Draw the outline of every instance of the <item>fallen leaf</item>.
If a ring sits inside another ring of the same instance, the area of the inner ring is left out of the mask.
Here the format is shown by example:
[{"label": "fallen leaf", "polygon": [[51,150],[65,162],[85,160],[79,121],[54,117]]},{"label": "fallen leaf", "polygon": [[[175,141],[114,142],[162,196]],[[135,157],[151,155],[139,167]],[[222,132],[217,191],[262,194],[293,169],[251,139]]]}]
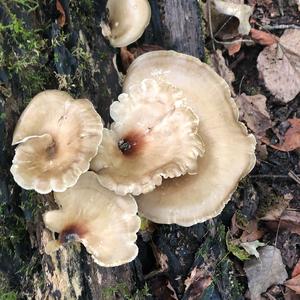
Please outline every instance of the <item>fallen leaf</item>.
[{"label": "fallen leaf", "polygon": [[164,50],[164,48],[160,46],[156,45],[145,44],[139,47],[132,47],[129,49],[126,47],[121,48],[120,51],[120,56],[122,64],[122,72],[125,74],[128,68],[134,59],[143,54],[151,51]]},{"label": "fallen leaf", "polygon": [[279,41],[279,42],[266,47],[260,53],[257,60],[257,67],[259,72],[265,83],[267,89],[282,102],[286,103],[294,99],[300,91],[300,31],[296,29],[289,29],[284,32]]},{"label": "fallen leaf", "polygon": [[164,275],[162,274],[150,279],[149,284],[151,288],[151,292],[155,299],[160,300],[178,300],[178,298],[174,289],[170,283],[169,279]]},{"label": "fallen leaf", "polygon": [[281,144],[277,144],[273,145],[266,137],[262,138],[262,141],[271,147],[278,150],[287,152],[290,151],[300,148],[300,119],[288,119],[288,121],[291,125],[291,126],[286,132],[283,139],[285,141]]},{"label": "fallen leaf", "polygon": [[296,292],[296,294],[300,294],[300,275],[298,275],[286,281],[284,284],[286,286],[292,290]]},{"label": "fallen leaf", "polygon": [[258,247],[265,246],[265,243],[262,243],[257,240],[254,241],[241,243],[240,245],[245,249],[248,254],[253,255],[257,258],[259,258],[259,252],[257,250]]},{"label": "fallen leaf", "polygon": [[253,28],[250,31],[251,38],[256,42],[264,46],[269,46],[273,44],[278,42],[279,39],[274,35],[270,33],[265,32],[260,30],[257,30]]},{"label": "fallen leaf", "polygon": [[234,3],[230,1],[215,0],[213,1],[215,10],[219,13],[222,14],[229,16],[233,16],[239,19],[239,21],[238,32],[242,35],[247,35],[249,32],[251,28],[249,21],[249,19],[253,12],[253,8],[250,6],[244,4],[240,4]]},{"label": "fallen leaf", "polygon": [[295,266],[292,272],[291,276],[292,278],[298,276],[296,275],[300,275],[300,259]]},{"label": "fallen leaf", "polygon": [[211,58],[212,66],[217,73],[226,81],[230,88],[232,96],[235,96],[234,87],[233,89],[232,83],[235,79],[235,77],[234,73],[230,70],[226,64],[225,60],[222,54],[222,51],[218,49],[212,55],[211,53]]},{"label": "fallen leaf", "polygon": [[66,16],[65,11],[60,1],[58,0],[56,0],[56,7],[57,11],[61,14],[60,15],[57,20],[58,21],[58,25],[61,27],[63,27],[65,25],[66,21]]},{"label": "fallen leaf", "polygon": [[122,64],[123,70],[125,72],[126,72],[130,65],[133,61],[135,57],[134,56],[128,49],[127,51],[127,47],[121,47],[120,52],[120,56]]},{"label": "fallen leaf", "polygon": [[262,229],[258,229],[258,221],[253,219],[254,220],[250,220],[247,226],[244,230],[240,238],[239,238],[242,243],[251,242],[262,238],[264,234],[264,232]]},{"label": "fallen leaf", "polygon": [[226,44],[224,45],[227,50],[229,55],[232,56],[240,51],[241,47],[241,42],[234,42],[231,44]]},{"label": "fallen leaf", "polygon": [[208,286],[212,283],[212,278],[206,273],[208,272],[203,269],[202,269],[195,267],[191,272],[189,276],[184,282],[185,286],[186,286],[185,291],[187,291],[185,295],[185,298],[189,300],[195,300],[200,299],[203,293]]},{"label": "fallen leaf", "polygon": [[279,229],[277,228],[287,230],[292,233],[296,233],[296,234],[300,235],[300,212],[288,209],[287,208],[277,220],[270,220],[266,222],[266,225],[273,230],[276,231]]},{"label": "fallen leaf", "polygon": [[240,244],[240,240],[238,239],[232,239],[230,232],[227,232],[226,237],[226,245],[229,252],[230,252],[240,260],[243,261],[247,260],[251,257],[250,256],[245,249],[242,248]]},{"label": "fallen leaf", "polygon": [[168,263],[168,259],[167,255],[162,252],[154,243],[151,243],[151,245],[153,252],[154,256],[159,267],[160,267],[160,271],[167,271],[169,267]]},{"label": "fallen leaf", "polygon": [[288,276],[284,265],[282,261],[280,250],[272,246],[265,246],[259,249],[259,259],[253,258],[249,260],[244,263],[244,269],[246,273],[248,280],[248,285],[251,297],[252,300],[262,299],[260,295],[264,292],[271,286],[275,284],[282,284],[286,280]]},{"label": "fallen leaf", "polygon": [[265,136],[266,130],[272,127],[272,123],[270,119],[270,116],[266,108],[266,97],[260,94],[255,95],[253,96],[249,96],[243,93],[235,99],[240,112],[240,119],[245,121],[247,125],[254,133],[258,138]]}]

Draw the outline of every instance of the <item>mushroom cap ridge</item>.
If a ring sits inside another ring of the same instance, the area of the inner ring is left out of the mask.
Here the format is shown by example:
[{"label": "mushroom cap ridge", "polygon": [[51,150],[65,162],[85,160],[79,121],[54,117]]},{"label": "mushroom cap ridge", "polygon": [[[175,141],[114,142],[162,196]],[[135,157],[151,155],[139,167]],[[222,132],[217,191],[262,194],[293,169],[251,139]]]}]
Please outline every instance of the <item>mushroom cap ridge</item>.
[{"label": "mushroom cap ridge", "polygon": [[206,150],[203,157],[198,159],[198,174],[191,176],[187,175],[172,179],[165,180],[160,187],[149,193],[136,197],[140,213],[147,218],[157,223],[169,224],[174,223],[184,226],[190,226],[214,217],[219,214],[230,199],[238,184],[239,180],[248,174],[256,163],[255,152],[256,141],[253,135],[248,133],[246,127],[238,121],[238,110],[234,101],[231,97],[229,88],[225,81],[208,66],[196,58],[188,55],[178,53],[174,51],[154,51],[142,55],[135,60],[128,69],[123,88],[124,93],[128,91],[131,86],[138,83],[146,78],[158,77],[172,84],[183,91],[188,106],[192,108],[195,113],[199,118],[199,133],[203,140]]}]

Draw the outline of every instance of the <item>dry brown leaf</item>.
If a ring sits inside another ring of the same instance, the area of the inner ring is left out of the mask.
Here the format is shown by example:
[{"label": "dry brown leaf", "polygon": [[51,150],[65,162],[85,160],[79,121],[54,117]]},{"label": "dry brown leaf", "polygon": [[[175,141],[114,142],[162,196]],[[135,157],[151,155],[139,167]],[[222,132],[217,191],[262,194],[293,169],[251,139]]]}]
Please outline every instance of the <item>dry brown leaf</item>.
[{"label": "dry brown leaf", "polygon": [[300,275],[298,275],[286,281],[284,284],[286,286],[292,290],[296,292],[296,294],[300,294]]},{"label": "dry brown leaf", "polygon": [[132,47],[129,49],[126,48],[128,47],[122,47],[120,50],[120,56],[122,64],[122,70],[125,74],[130,65],[134,59],[143,54],[152,51],[163,50],[165,49],[160,46],[156,45],[145,44],[139,47]]},{"label": "dry brown leaf", "polygon": [[65,11],[60,1],[58,0],[56,0],[56,7],[57,11],[61,14],[60,15],[57,20],[58,21],[58,25],[61,27],[63,27],[65,25],[66,21],[66,16]]},{"label": "dry brown leaf", "polygon": [[253,28],[250,30],[250,34],[253,40],[258,43],[265,46],[269,46],[275,43],[279,40],[276,36],[270,33],[264,32]]},{"label": "dry brown leaf", "polygon": [[149,284],[151,289],[152,297],[153,295],[155,299],[160,300],[178,300],[176,293],[169,280],[165,275],[162,274],[152,278],[149,280]]},{"label": "dry brown leaf", "polygon": [[283,230],[287,230],[292,233],[296,233],[296,234],[300,235],[300,212],[286,209],[282,214],[279,219],[270,221],[269,220],[266,224],[269,228],[275,231],[279,229]]},{"label": "dry brown leaf", "polygon": [[259,55],[257,61],[257,67],[262,78],[264,79],[265,85],[270,92],[280,100],[285,103],[293,100],[300,91],[300,30],[294,29],[287,29],[281,37],[278,43],[265,47],[263,51]]},{"label": "dry brown leaf", "polygon": [[266,130],[272,127],[272,122],[271,124],[270,116],[266,109],[266,97],[260,94],[252,96],[249,96],[243,93],[235,99],[240,112],[240,119],[245,121],[247,125],[254,133],[258,138],[265,136]]},{"label": "dry brown leaf", "polygon": [[224,45],[227,50],[229,55],[231,56],[239,52],[241,48],[241,42],[235,42],[231,44],[226,44]]},{"label": "dry brown leaf", "polygon": [[262,141],[271,147],[278,150],[287,152],[290,151],[300,148],[300,119],[288,119],[288,121],[291,125],[291,126],[286,132],[284,136],[284,141],[281,145],[277,144],[273,145],[265,136],[262,140]]},{"label": "dry brown leaf", "polygon": [[134,56],[127,48],[128,47],[121,47],[120,50],[120,56],[122,64],[122,65],[124,72],[126,72],[128,68],[133,61],[135,57]]},{"label": "dry brown leaf", "polygon": [[212,280],[212,279],[207,273],[205,270],[195,267],[191,272],[189,276],[185,281],[184,283],[186,287],[184,291],[188,291],[187,295],[187,299],[189,300],[193,300],[200,299],[205,289],[211,284]]},{"label": "dry brown leaf", "polygon": [[264,231],[262,229],[258,229],[258,225],[257,220],[253,220],[249,221],[247,228],[244,230],[240,238],[241,243],[250,242],[261,239],[264,235]]},{"label": "dry brown leaf", "polygon": [[235,79],[235,77],[234,73],[230,70],[226,64],[225,60],[222,54],[222,51],[218,49],[212,55],[211,53],[211,58],[212,66],[217,73],[226,81],[230,88],[232,96],[235,96],[234,87],[233,89],[232,83]]},{"label": "dry brown leaf", "polygon": [[296,275],[300,275],[300,259],[295,266],[292,272],[291,276],[292,278],[298,276]]}]

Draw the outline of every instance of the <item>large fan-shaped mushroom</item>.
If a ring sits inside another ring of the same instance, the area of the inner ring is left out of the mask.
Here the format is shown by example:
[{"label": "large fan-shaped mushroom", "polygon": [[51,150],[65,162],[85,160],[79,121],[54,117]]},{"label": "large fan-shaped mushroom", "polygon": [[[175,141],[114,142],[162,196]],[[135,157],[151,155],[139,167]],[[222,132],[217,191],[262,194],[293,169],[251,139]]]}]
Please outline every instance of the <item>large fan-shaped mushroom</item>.
[{"label": "large fan-shaped mushroom", "polygon": [[131,86],[139,83],[146,78],[160,78],[183,91],[188,106],[192,108],[199,118],[198,131],[203,140],[205,147],[205,154],[198,159],[197,175],[191,176],[187,175],[172,179],[165,180],[160,187],[149,193],[141,195],[136,198],[140,213],[150,220],[159,223],[176,223],[180,225],[187,226],[202,222],[219,214],[230,199],[240,179],[249,173],[255,164],[255,139],[253,135],[249,135],[245,126],[238,121],[238,110],[230,94],[229,88],[223,79],[218,76],[209,66],[190,56],[170,51],[157,51],[147,53],[137,58],[128,69],[127,76],[124,83],[124,92],[128,92]]},{"label": "large fan-shaped mushroom", "polygon": [[138,247],[134,244],[137,238],[136,234],[140,226],[140,220],[137,214],[137,206],[132,196],[128,195],[124,196],[120,196],[102,187],[99,183],[96,174],[92,172],[85,172],[79,179],[76,185],[61,193],[54,193],[55,199],[61,209],[46,212],[43,217],[46,227],[52,231],[59,233],[59,244],[63,244],[74,241],[81,242],[99,265],[107,267],[117,266],[129,262],[135,258],[138,252]]},{"label": "large fan-shaped mushroom", "polygon": [[95,110],[91,102],[85,99],[75,100],[65,92],[53,90],[49,90],[38,94],[31,101],[21,116],[16,127],[13,138],[13,145],[18,144],[12,166],[11,171],[16,182],[25,189],[34,189],[38,192],[43,194],[52,191],[63,191],[67,188],[74,185],[82,173],[87,171],[89,167],[91,159],[95,156],[102,138],[102,131],[103,127],[101,119]]}]

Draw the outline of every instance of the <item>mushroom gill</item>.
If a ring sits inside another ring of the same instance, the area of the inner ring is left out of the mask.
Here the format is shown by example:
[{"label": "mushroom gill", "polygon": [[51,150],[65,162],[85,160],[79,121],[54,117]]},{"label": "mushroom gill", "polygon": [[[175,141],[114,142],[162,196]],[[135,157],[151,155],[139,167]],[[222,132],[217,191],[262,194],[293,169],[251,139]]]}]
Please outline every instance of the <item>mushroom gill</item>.
[{"label": "mushroom gill", "polygon": [[197,174],[193,176],[186,175],[178,178],[164,180],[161,186],[149,193],[136,197],[140,213],[147,218],[157,223],[176,223],[183,226],[190,226],[199,222],[203,222],[219,214],[230,199],[232,194],[235,190],[240,179],[247,175],[255,165],[255,148],[256,142],[254,136],[248,133],[246,127],[238,121],[238,110],[230,94],[229,88],[225,81],[213,71],[210,67],[194,57],[172,51],[157,51],[144,54],[137,58],[128,69],[124,84],[123,91],[128,93],[133,85],[138,84],[146,78],[161,78],[170,84],[183,91],[187,104],[199,118],[198,132],[203,140],[205,147],[205,154],[198,159]]},{"label": "mushroom gill", "polygon": [[75,184],[81,174],[87,171],[89,167],[91,159],[95,156],[102,138],[102,131],[103,127],[101,119],[95,110],[91,102],[85,99],[75,100],[65,92],[54,90],[48,90],[40,93],[33,98],[21,116],[16,127],[13,138],[13,145],[18,144],[16,148],[11,171],[16,182],[24,189],[33,189],[42,194],[49,193],[51,190],[60,192]]},{"label": "mushroom gill", "polygon": [[[124,196],[120,196],[106,189],[99,184],[96,173],[90,172],[85,172],[79,179],[76,185],[61,193],[54,193],[54,197],[60,208],[56,210],[46,212],[43,216],[44,222],[47,228],[54,232],[59,233],[59,239],[58,244],[63,245],[70,242],[81,242],[92,256],[96,263],[101,266],[108,267],[117,266],[132,261],[137,255],[138,249],[135,243],[140,225],[140,220],[137,214],[137,206],[133,197],[129,195]],[[49,241],[50,247],[46,246],[46,248],[53,248],[54,241]]]},{"label": "mushroom gill", "polygon": [[112,104],[110,110],[111,116],[114,121],[110,130],[104,129],[103,141],[99,148],[98,153],[91,163],[91,170],[97,172],[101,184],[107,188],[121,195],[129,193],[137,195],[151,191],[162,182],[162,178],[176,177],[187,173],[194,174],[197,166],[197,156],[203,155],[204,147],[197,132],[199,120],[190,108],[185,105],[185,100],[181,91],[161,80],[147,79],[129,89],[128,93],[120,95],[117,101]]}]

